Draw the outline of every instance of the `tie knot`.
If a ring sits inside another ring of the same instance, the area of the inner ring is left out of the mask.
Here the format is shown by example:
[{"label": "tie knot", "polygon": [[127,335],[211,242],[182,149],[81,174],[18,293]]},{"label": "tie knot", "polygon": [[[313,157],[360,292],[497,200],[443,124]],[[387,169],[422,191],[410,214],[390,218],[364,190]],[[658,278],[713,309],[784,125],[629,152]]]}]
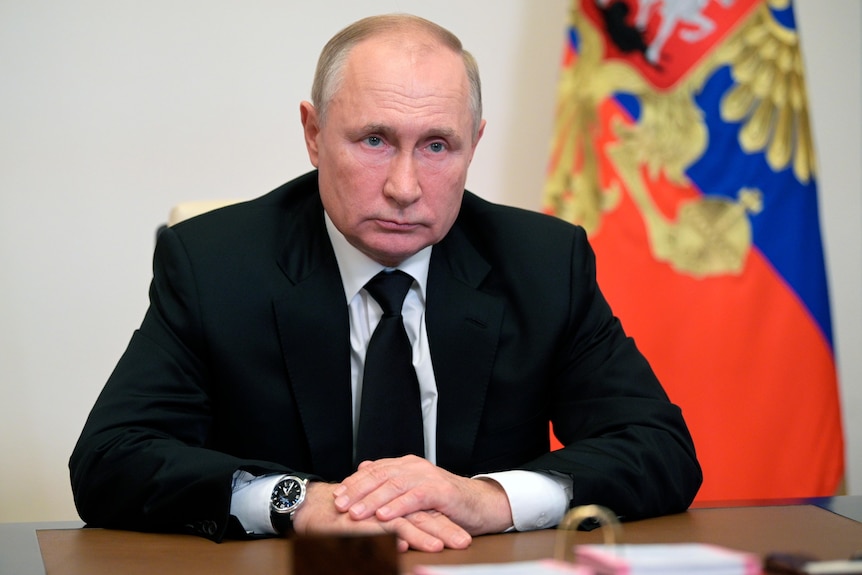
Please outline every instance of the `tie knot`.
[{"label": "tie knot", "polygon": [[404,300],[413,282],[413,277],[400,270],[387,271],[383,270],[366,283],[365,288],[383,309],[384,315],[391,316],[400,316]]}]

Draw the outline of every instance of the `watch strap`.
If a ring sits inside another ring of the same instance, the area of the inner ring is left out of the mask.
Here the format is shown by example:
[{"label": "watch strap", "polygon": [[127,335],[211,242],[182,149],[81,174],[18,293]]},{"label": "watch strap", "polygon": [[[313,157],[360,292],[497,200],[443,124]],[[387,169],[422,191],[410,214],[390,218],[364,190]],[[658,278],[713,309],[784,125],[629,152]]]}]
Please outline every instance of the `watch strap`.
[{"label": "watch strap", "polygon": [[293,523],[293,512],[286,514],[271,512],[270,516],[272,527],[278,535],[287,535],[292,531]]}]

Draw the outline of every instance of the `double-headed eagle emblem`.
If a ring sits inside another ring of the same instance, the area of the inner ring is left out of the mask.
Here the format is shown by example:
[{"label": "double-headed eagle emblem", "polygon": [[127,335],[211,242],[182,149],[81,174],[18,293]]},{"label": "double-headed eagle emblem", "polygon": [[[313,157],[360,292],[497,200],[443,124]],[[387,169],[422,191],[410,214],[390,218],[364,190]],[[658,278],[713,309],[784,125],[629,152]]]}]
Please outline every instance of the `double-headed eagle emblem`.
[{"label": "double-headed eagle emblem", "polygon": [[[709,150],[710,129],[694,98],[718,69],[729,68],[733,82],[720,97],[721,122],[738,127],[739,148],[746,154],[764,154],[767,164],[775,173],[789,168],[801,183],[810,182],[815,170],[801,57],[796,30],[778,21],[773,11],[789,8],[789,0],[585,0],[575,3],[569,16],[579,44],[576,60],[564,69],[559,85],[557,123],[544,199],[546,211],[583,226],[591,233],[599,231],[604,216],[618,207],[623,194],[629,194],[642,216],[653,256],[679,272],[697,277],[742,273],[752,242],[750,217],[764,208],[760,190],[740,184],[735,197],[694,193],[679,202],[672,217],[660,208],[652,194],[652,184],[659,181],[682,188],[691,186],[686,171]],[[608,126],[602,126],[600,110],[612,96],[621,94],[635,99],[639,107],[636,117],[613,116]],[[708,14],[734,9],[739,16],[730,29],[720,27]],[[669,80],[663,72],[667,62],[678,65],[682,56],[696,56],[688,67]],[[717,39],[709,50],[697,49],[694,44],[710,37]]]}]

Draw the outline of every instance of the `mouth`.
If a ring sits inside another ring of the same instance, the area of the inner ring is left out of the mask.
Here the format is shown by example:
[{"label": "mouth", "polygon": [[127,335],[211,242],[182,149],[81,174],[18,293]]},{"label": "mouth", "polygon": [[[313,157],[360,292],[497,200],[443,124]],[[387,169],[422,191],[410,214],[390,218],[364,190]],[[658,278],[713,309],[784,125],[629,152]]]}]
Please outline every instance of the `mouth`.
[{"label": "mouth", "polygon": [[377,219],[376,222],[378,226],[387,231],[404,232],[412,231],[420,227],[420,224],[411,222],[385,219]]}]

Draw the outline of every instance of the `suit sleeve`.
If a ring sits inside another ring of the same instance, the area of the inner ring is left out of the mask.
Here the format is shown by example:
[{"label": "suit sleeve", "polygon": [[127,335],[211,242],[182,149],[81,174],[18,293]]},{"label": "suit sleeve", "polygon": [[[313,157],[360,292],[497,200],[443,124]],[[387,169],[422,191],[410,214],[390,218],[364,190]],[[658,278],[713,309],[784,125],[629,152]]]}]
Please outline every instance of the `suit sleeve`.
[{"label": "suit sleeve", "polygon": [[194,271],[178,236],[170,228],[161,234],[155,253],[149,309],[94,406],[69,461],[75,503],[82,518],[89,525],[130,529],[191,532],[220,541],[232,523],[229,515],[232,475],[239,468],[257,474],[286,471],[283,467],[268,462],[244,460],[209,448],[212,424],[211,377],[207,370],[206,342],[197,305]]},{"label": "suit sleeve", "polygon": [[[683,511],[690,505],[702,482],[702,475],[693,443],[680,409],[670,402],[649,364],[613,314],[597,286],[595,258],[582,230],[578,229],[573,244],[570,277],[572,293],[566,333],[553,373],[551,416],[555,433],[565,447],[542,456],[526,465],[526,469],[563,472],[573,479],[572,505],[594,503],[605,505],[624,518],[635,519]],[[646,295],[644,305],[650,304]]]}]

